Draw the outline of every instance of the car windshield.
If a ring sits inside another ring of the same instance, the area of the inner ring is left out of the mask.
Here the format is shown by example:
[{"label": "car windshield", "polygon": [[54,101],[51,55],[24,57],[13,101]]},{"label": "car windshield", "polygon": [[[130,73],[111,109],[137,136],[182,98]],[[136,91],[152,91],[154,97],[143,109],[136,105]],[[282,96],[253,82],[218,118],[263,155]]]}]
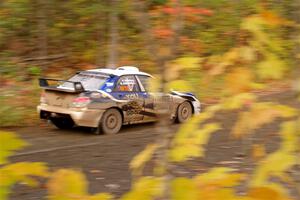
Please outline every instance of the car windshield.
[{"label": "car windshield", "polygon": [[[85,90],[99,90],[101,86],[105,83],[108,77],[101,75],[100,75],[93,73],[79,73],[69,79],[68,81],[76,82],[80,82],[83,86]],[[67,82],[66,82],[59,86],[59,87],[63,88],[74,89],[73,83]]]}]

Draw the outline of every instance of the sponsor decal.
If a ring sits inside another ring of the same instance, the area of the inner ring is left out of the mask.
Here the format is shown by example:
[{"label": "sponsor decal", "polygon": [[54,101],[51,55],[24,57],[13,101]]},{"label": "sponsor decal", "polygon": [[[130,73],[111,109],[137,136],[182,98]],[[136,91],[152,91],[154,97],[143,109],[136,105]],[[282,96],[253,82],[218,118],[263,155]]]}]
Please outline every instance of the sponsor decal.
[{"label": "sponsor decal", "polygon": [[110,87],[114,85],[114,83],[112,82],[108,82],[107,81],[106,86]]},{"label": "sponsor decal", "polygon": [[136,93],[132,93],[134,94],[126,94],[125,97],[127,99],[135,99],[139,98],[139,95]]},{"label": "sponsor decal", "polygon": [[133,91],[134,85],[135,87],[135,80],[131,78],[125,78],[121,80],[120,85],[123,86],[127,86],[129,91]]},{"label": "sponsor decal", "polygon": [[122,107],[122,110],[126,111],[128,115],[140,114],[142,112],[143,108],[138,102],[134,101],[130,101],[130,102]]}]

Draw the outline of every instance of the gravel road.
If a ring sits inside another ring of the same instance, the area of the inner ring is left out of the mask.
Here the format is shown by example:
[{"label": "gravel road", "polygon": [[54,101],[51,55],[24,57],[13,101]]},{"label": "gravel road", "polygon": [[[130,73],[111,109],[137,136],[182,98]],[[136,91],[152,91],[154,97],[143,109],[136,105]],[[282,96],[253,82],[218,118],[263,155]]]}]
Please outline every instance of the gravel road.
[{"label": "gravel road", "polygon": [[[115,135],[93,135],[87,129],[81,128],[77,128],[70,130],[59,130],[50,125],[12,129],[31,145],[19,152],[11,158],[11,162],[27,161],[47,163],[51,170],[62,168],[66,168],[79,169],[86,175],[89,182],[89,187],[90,193],[105,192],[109,192],[119,196],[126,192],[130,188],[131,180],[129,165],[130,160],[148,144],[154,141],[160,133],[154,124],[136,125],[125,126],[119,134]],[[229,133],[237,117],[236,113],[229,113],[223,114],[221,113],[212,120],[221,122],[223,129],[214,134],[206,147],[206,154],[205,158],[192,160],[180,166],[176,166],[175,176],[191,176],[197,173],[205,172],[209,168],[219,166],[224,166],[231,167],[239,171],[251,173],[256,164],[248,157],[241,154],[244,149],[242,141],[238,140],[234,140],[229,137]],[[275,123],[264,126],[252,139],[252,143],[262,143],[266,144],[268,153],[274,151],[278,146],[279,142],[279,138],[275,131],[278,130],[278,121]],[[44,186],[36,188],[29,188],[23,185],[16,185],[13,189],[13,193],[9,198],[13,200],[26,200],[43,199],[47,194]],[[298,107],[298,103],[292,93],[287,93],[283,95],[280,94],[264,97],[263,100],[277,101]],[[173,125],[171,128],[173,132],[176,132],[178,125]]]}]

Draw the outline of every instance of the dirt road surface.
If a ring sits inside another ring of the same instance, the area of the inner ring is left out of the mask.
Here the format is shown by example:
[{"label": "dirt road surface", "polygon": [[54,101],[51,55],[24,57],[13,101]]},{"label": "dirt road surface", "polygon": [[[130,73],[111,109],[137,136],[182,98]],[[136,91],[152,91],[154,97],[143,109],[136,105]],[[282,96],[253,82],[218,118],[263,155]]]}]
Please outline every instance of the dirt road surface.
[{"label": "dirt road surface", "polygon": [[[110,136],[102,135],[99,136],[91,134],[87,129],[79,128],[68,130],[59,130],[50,125],[46,125],[42,127],[31,127],[15,129],[16,132],[31,145],[10,158],[12,162],[27,161],[47,163],[51,170],[55,170],[61,168],[66,168],[79,169],[86,175],[89,182],[89,189],[90,193],[109,192],[117,196],[120,196],[130,189],[131,177],[129,169],[129,163],[133,157],[139,152],[148,144],[154,141],[160,133],[153,123],[144,125],[137,125],[125,126],[119,134]],[[247,172],[251,172],[255,166],[253,160],[247,156],[241,154],[245,148],[241,140],[232,140],[228,134],[237,117],[235,113],[228,113],[224,115],[220,114],[214,120],[222,123],[223,129],[214,134],[207,146],[206,154],[205,158],[201,159],[192,160],[185,164],[176,167],[175,174],[178,176],[191,176],[196,173],[206,172],[209,167],[225,166],[231,167],[239,171]],[[278,129],[278,122],[264,126],[260,132],[254,136],[251,143],[262,143],[266,144],[268,153],[274,151],[278,146],[279,138],[276,132]],[[45,187],[32,188],[22,185],[17,185],[13,189],[10,199],[15,200],[26,200],[43,199],[47,195]],[[288,104],[294,106],[298,105],[295,98],[292,93],[288,93],[263,98],[267,101],[270,100]],[[172,132],[176,132],[178,125],[171,126]]]}]

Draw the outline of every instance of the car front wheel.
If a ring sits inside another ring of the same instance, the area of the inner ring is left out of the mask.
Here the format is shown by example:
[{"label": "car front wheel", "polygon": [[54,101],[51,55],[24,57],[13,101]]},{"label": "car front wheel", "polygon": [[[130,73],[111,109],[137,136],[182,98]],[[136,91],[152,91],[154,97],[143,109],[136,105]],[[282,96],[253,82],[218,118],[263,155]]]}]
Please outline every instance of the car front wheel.
[{"label": "car front wheel", "polygon": [[177,115],[177,119],[178,123],[182,123],[188,120],[192,115],[192,107],[190,103],[186,101],[184,102],[183,103],[179,105]]},{"label": "car front wheel", "polygon": [[99,125],[98,132],[98,133],[101,132],[105,134],[114,134],[118,133],[122,126],[122,117],[120,112],[116,109],[112,108],[113,109],[108,109],[103,115]]}]

